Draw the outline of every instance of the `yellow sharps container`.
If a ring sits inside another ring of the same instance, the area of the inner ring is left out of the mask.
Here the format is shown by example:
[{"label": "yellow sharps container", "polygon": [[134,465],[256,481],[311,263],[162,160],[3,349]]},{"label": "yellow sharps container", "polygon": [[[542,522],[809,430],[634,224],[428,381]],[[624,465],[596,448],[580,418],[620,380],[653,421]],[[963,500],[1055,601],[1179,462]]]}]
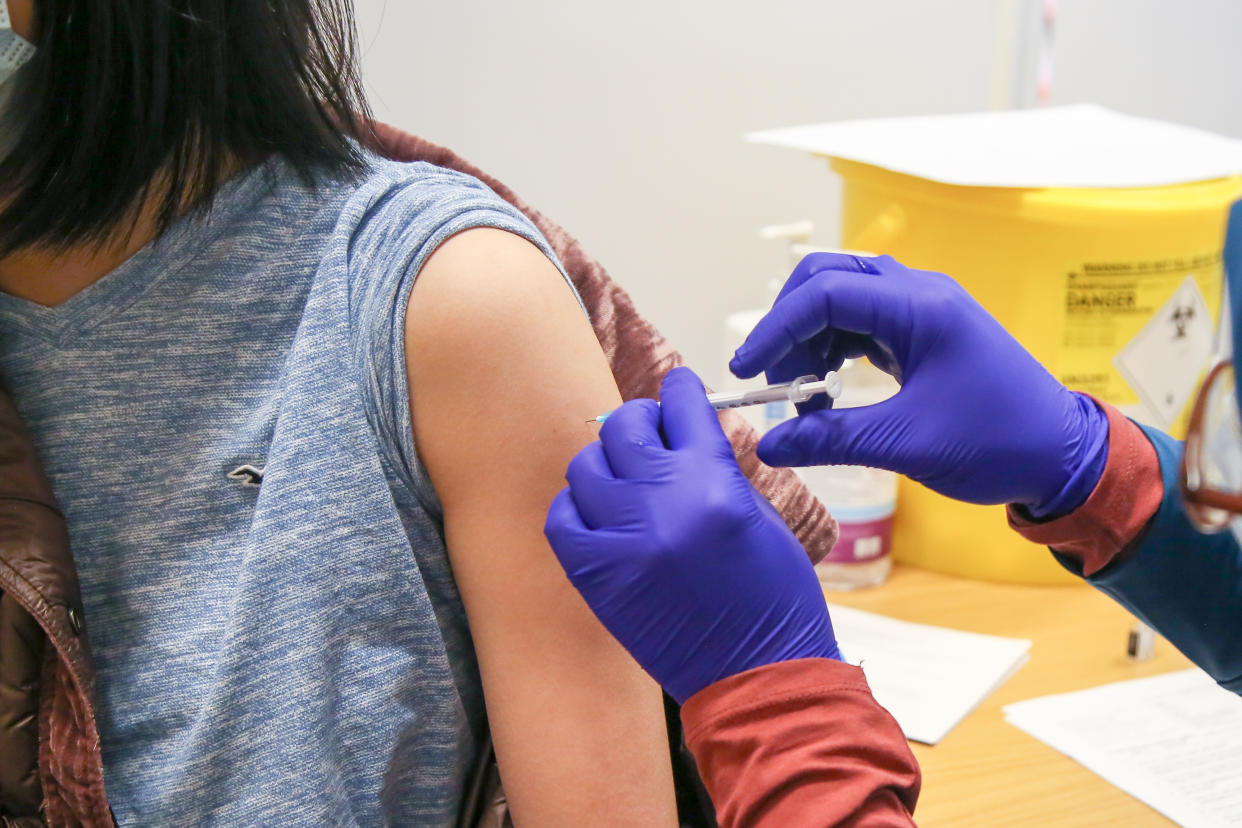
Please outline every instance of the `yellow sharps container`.
[{"label": "yellow sharps container", "polygon": [[[978,187],[947,184],[834,157],[829,163],[843,180],[842,247],[890,254],[911,267],[945,272],[955,278],[1064,384],[1114,404],[1138,420],[1153,423],[1180,436],[1190,402],[1188,389],[1205,368],[1204,340],[1214,332],[1222,295],[1221,253],[1228,207],[1242,195],[1242,176],[1158,187],[1093,189]],[[948,573],[994,581],[1047,584],[1078,582],[1045,555],[1008,529],[1003,508],[960,504],[903,479],[892,546],[897,560]],[[1170,384],[1165,356],[1171,346],[1204,356],[1178,368],[1177,381]]]}]

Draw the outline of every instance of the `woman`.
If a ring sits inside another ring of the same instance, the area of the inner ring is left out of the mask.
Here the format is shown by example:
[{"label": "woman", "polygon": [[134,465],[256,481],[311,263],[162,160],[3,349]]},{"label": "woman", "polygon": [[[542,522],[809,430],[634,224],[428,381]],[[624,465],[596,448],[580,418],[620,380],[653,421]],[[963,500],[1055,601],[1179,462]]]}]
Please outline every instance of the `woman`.
[{"label": "woman", "polygon": [[15,37],[0,52],[0,112],[0,376],[31,432],[68,522],[94,664],[106,803],[123,824],[452,824],[486,711],[514,816],[534,824],[670,824],[675,816],[659,690],[602,628],[565,580],[540,530],[568,457],[593,437],[581,413],[615,408],[619,396],[581,307],[533,225],[475,180],[426,165],[386,162],[359,149],[369,122],[353,53],[351,10],[336,0],[6,0]]}]

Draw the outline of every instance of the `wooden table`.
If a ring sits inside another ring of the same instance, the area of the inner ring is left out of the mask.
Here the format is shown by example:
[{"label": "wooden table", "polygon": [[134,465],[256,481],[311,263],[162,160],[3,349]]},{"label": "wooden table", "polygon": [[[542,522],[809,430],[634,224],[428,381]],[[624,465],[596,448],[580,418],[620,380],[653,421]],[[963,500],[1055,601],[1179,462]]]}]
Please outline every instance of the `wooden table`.
[{"label": "wooden table", "polygon": [[1004,721],[1002,707],[1011,702],[1188,668],[1190,662],[1163,639],[1158,639],[1153,660],[1135,663],[1126,657],[1125,646],[1132,619],[1127,612],[1104,595],[1087,586],[1037,587],[991,584],[951,577],[898,565],[883,588],[844,593],[828,592],[828,601],[909,621],[1032,640],[1029,662],[934,746],[911,743],[924,773],[923,789],[915,815],[921,828],[1031,826],[1070,828],[1077,826],[1170,826],[1175,824],[1071,760]]}]

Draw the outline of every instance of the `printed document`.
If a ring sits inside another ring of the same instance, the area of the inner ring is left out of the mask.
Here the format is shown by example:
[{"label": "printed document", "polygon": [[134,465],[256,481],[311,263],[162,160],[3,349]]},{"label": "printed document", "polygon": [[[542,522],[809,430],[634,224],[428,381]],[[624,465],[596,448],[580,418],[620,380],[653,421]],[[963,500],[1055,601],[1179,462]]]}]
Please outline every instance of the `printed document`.
[{"label": "printed document", "polygon": [[1242,825],[1242,698],[1218,686],[1205,672],[1195,669],[1020,702],[1005,707],[1007,721],[1076,761],[1186,828],[1213,828]]}]

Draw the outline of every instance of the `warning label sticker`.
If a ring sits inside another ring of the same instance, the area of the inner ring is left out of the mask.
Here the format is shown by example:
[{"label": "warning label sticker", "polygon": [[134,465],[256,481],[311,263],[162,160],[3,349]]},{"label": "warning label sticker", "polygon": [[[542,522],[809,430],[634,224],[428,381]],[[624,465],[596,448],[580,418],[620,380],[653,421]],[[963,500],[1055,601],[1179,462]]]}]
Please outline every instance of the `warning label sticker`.
[{"label": "warning label sticker", "polygon": [[1201,371],[1205,369],[1212,353],[1214,329],[1204,297],[1193,277],[1188,276],[1172,297],[1121,351],[1114,360],[1115,365],[1146,405],[1160,417],[1160,425],[1166,429],[1172,427],[1188,403],[1196,387]]},{"label": "warning label sticker", "polygon": [[1176,257],[1155,261],[1090,262],[1067,271],[1065,285],[1065,317],[1057,377],[1071,389],[1088,392],[1119,407],[1134,418],[1176,433],[1183,423],[1190,400],[1211,356],[1220,307],[1223,272],[1219,252],[1191,257]]}]

